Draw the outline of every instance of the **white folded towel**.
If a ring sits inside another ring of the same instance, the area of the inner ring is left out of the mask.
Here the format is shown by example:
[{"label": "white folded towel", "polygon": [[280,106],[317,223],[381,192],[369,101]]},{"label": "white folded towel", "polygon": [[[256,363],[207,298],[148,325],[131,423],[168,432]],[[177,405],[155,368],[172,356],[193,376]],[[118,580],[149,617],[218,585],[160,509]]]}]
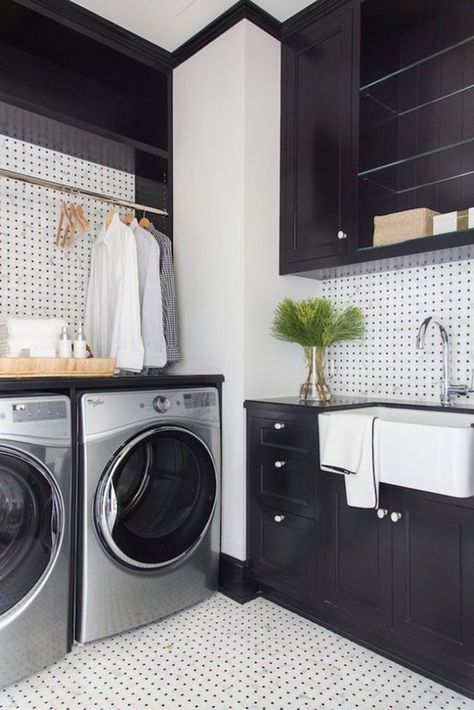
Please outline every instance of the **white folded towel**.
[{"label": "white folded towel", "polygon": [[7,328],[9,337],[15,339],[35,338],[42,339],[46,338],[58,340],[63,326],[67,325],[63,319],[53,318],[39,318],[17,317],[8,316],[3,320]]},{"label": "white folded towel", "polygon": [[374,452],[377,418],[371,415],[355,414],[346,411],[330,413],[329,420],[326,438],[324,444],[324,449],[321,453],[321,468],[326,471],[345,475],[346,500],[349,506],[364,508],[377,508],[379,499],[379,479]]}]

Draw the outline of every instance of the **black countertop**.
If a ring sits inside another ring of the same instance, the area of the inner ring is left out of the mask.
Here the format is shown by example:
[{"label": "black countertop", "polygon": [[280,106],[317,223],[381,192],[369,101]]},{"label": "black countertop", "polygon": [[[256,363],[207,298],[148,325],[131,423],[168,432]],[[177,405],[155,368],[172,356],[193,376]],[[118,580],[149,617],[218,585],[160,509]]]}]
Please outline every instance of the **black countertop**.
[{"label": "black countertop", "polygon": [[225,380],[222,374],[186,374],[138,375],[120,375],[97,377],[86,376],[62,377],[12,378],[0,378],[0,393],[23,392],[66,391],[66,390],[81,391],[91,390],[136,389],[148,388],[157,389],[168,387],[206,386],[218,386]]},{"label": "black countertop", "polygon": [[467,413],[474,413],[474,400],[467,402],[455,402],[453,406],[449,407],[444,407],[436,402],[397,400],[393,400],[386,398],[378,398],[355,396],[343,396],[337,395],[332,397],[331,401],[325,405],[318,402],[301,402],[298,397],[282,397],[255,399],[249,399],[244,402],[244,407],[249,408],[253,406],[264,405],[271,407],[279,406],[292,407],[311,410],[317,413],[324,411],[328,411],[353,408],[357,407],[384,406],[404,408],[430,409],[436,411],[445,411]]}]

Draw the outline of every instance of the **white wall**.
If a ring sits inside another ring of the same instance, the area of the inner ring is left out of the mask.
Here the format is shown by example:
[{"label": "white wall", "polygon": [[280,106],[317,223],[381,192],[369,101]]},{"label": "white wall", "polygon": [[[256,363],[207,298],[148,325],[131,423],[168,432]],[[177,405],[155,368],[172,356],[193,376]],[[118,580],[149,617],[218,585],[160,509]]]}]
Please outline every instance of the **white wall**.
[{"label": "white wall", "polygon": [[174,372],[220,372],[225,375],[223,421],[223,552],[241,559],[245,559],[245,446],[243,402],[244,398],[296,394],[304,373],[302,356],[297,346],[281,343],[273,339],[269,332],[273,311],[279,300],[286,296],[301,297],[318,294],[319,284],[305,279],[278,276],[280,101],[280,43],[249,22],[244,20],[178,67],[174,73],[174,238],[181,343],[184,358]]},{"label": "white wall", "polygon": [[246,398],[296,395],[304,378],[303,354],[298,346],[277,341],[269,333],[275,307],[284,297],[301,298],[318,295],[322,286],[317,282],[299,277],[279,276],[280,119],[280,43],[251,23],[246,23],[246,39],[245,172],[245,262],[244,317],[245,337],[244,360],[244,394]]}]

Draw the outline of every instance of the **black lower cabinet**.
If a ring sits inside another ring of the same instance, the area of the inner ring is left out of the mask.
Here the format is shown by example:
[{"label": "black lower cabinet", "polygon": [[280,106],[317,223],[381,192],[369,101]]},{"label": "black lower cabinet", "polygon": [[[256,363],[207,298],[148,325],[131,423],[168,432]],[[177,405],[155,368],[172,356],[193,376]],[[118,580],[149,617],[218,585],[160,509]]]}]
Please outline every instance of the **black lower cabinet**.
[{"label": "black lower cabinet", "polygon": [[[321,515],[324,521],[324,529],[322,542],[324,567],[323,601],[333,608],[334,613],[340,613],[342,618],[349,615],[357,615],[366,622],[384,625],[390,624],[392,608],[391,559],[391,546],[390,529],[386,517],[379,519],[375,511],[349,507],[346,502],[344,477],[338,475],[322,474],[322,486],[324,505]],[[380,506],[384,505],[383,498]]]},{"label": "black lower cabinet", "polygon": [[[392,495],[392,508],[401,515],[399,521],[392,525],[393,553],[393,629],[417,648],[431,654],[474,663],[474,510],[408,493],[398,492]],[[472,670],[474,684],[474,666]]]},{"label": "black lower cabinet", "polygon": [[347,506],[344,476],[322,472],[319,467],[317,440],[317,410],[281,406],[280,412],[270,411],[263,403],[248,404],[248,498],[248,575],[263,595],[458,691],[474,698],[474,498],[458,499],[382,484],[378,511]]},{"label": "black lower cabinet", "polygon": [[276,509],[255,505],[250,509],[250,569],[256,579],[275,588],[297,592],[298,596],[302,594],[315,594],[317,579],[317,557],[314,553],[317,543],[317,525],[316,521]]}]

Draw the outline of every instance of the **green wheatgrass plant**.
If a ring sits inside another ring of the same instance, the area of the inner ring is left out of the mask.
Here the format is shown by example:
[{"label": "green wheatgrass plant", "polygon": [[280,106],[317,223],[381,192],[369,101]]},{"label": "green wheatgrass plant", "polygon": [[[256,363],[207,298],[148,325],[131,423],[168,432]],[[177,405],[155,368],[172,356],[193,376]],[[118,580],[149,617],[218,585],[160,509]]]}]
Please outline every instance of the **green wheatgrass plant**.
[{"label": "green wheatgrass plant", "polygon": [[[308,374],[306,382],[303,388],[304,399],[307,399],[312,376],[316,369],[318,396],[321,402],[330,399],[329,388],[326,381],[324,369],[324,364],[326,348],[335,343],[359,339],[365,335],[365,325],[363,311],[359,308],[354,306],[340,307],[325,298],[309,298],[297,301],[287,298],[279,303],[275,311],[271,332],[274,337],[283,341],[296,343],[304,348],[308,366]],[[314,347],[316,351],[314,358],[311,353]]]}]

